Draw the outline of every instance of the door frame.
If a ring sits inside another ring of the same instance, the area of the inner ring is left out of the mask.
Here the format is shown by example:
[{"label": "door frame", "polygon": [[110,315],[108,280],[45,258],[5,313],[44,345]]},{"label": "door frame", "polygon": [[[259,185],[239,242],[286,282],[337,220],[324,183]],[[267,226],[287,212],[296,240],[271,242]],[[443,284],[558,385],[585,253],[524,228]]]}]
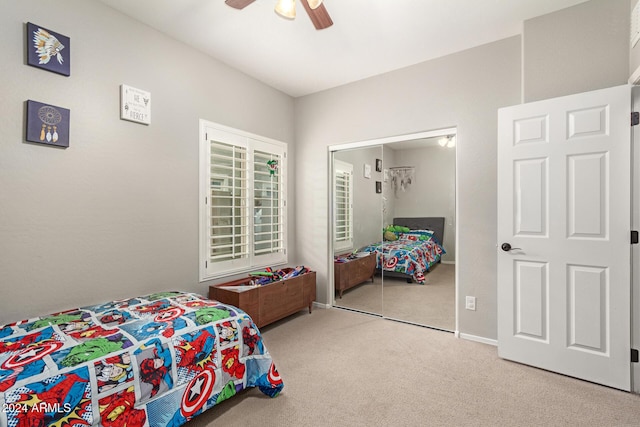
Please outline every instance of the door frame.
[{"label": "door frame", "polygon": [[[636,125],[631,127],[631,214],[631,226],[632,230],[640,230],[640,145],[640,130],[638,129],[640,125]],[[640,349],[640,326],[635,326],[640,324],[640,245],[631,245],[631,316],[631,349]],[[633,393],[640,394],[640,368],[637,363],[631,363],[631,390]],[[640,88],[634,85],[631,90],[631,111],[634,112],[640,111]]]},{"label": "door frame", "polygon": [[[460,243],[458,223],[459,210],[459,151],[460,141],[457,127],[443,128],[420,132],[346,143],[328,145],[328,225],[328,274],[327,299],[329,308],[337,307],[335,299],[334,266],[334,237],[333,226],[334,222],[333,179],[334,168],[333,161],[333,153],[342,150],[368,147],[417,139],[432,138],[440,136],[455,135],[456,139],[455,174],[455,243],[456,247],[455,262],[455,281],[454,285],[455,289],[454,303],[455,317],[455,336],[459,336],[458,311],[459,285],[459,265],[458,258]],[[383,313],[381,317],[385,318],[383,306]]]}]

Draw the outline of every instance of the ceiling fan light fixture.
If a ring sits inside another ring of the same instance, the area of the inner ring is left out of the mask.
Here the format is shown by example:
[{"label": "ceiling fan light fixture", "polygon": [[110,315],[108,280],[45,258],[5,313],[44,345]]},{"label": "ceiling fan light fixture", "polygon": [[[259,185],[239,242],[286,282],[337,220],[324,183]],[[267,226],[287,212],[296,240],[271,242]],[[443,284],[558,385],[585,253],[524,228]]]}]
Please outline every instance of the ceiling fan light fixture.
[{"label": "ceiling fan light fixture", "polygon": [[278,0],[278,1],[275,7],[275,12],[281,16],[288,19],[294,19],[296,15],[295,6],[295,0]]},{"label": "ceiling fan light fixture", "polygon": [[323,3],[323,0],[307,0],[308,4],[310,8],[315,10],[316,9]]}]

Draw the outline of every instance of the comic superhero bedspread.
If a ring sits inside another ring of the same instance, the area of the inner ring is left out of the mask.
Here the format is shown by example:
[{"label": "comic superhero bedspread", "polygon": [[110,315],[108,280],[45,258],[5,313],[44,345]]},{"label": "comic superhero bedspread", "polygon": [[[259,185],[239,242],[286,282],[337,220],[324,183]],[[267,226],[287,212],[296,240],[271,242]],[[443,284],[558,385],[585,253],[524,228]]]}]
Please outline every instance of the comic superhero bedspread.
[{"label": "comic superhero bedspread", "polygon": [[442,255],[446,253],[444,249],[435,239],[432,235],[424,232],[420,233],[414,232],[401,234],[396,241],[384,241],[380,243],[369,245],[357,250],[360,252],[374,252],[376,255],[376,268],[380,270],[402,273],[412,277],[415,282],[419,284],[423,284],[427,281],[424,274],[428,271],[432,265],[439,261]]},{"label": "comic superhero bedspread", "polygon": [[239,309],[190,293],[166,292],[77,309],[6,325],[0,327],[0,427],[49,426],[161,427],[181,425],[196,415],[248,387],[257,387],[268,396],[275,397],[284,386],[258,331],[250,316]]}]

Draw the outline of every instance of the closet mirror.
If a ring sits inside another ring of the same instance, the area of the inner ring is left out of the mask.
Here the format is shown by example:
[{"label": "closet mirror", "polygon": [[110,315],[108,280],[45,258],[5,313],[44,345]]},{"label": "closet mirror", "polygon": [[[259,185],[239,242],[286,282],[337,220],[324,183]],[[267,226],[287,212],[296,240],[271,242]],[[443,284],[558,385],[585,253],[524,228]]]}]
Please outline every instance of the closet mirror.
[{"label": "closet mirror", "polygon": [[[455,301],[456,213],[456,134],[455,129],[445,129],[406,138],[398,138],[379,144],[346,149],[338,148],[330,152],[333,172],[332,201],[335,306],[377,314],[389,318],[454,332],[456,325]],[[370,165],[370,178],[366,178],[366,165]],[[372,270],[373,279],[367,279]]]},{"label": "closet mirror", "polygon": [[379,315],[383,314],[382,278],[376,275],[376,255],[362,249],[372,242],[379,240],[383,226],[384,198],[383,187],[383,147],[378,145],[359,148],[341,150],[333,153],[333,216],[334,220],[333,235],[335,305],[337,306]]}]

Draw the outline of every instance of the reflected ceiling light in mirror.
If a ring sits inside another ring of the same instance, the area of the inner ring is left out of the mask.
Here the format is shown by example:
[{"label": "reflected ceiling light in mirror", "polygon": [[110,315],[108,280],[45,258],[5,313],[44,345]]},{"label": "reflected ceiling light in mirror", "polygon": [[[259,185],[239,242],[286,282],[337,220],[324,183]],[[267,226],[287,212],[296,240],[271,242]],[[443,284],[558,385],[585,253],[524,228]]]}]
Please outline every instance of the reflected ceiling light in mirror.
[{"label": "reflected ceiling light in mirror", "polygon": [[455,136],[453,135],[449,135],[438,140],[438,144],[442,147],[452,148],[455,147],[456,143]]},{"label": "reflected ceiling light in mirror", "polygon": [[294,19],[296,16],[295,4],[295,0],[278,0],[278,1],[275,7],[275,12],[281,16],[288,19]]}]

